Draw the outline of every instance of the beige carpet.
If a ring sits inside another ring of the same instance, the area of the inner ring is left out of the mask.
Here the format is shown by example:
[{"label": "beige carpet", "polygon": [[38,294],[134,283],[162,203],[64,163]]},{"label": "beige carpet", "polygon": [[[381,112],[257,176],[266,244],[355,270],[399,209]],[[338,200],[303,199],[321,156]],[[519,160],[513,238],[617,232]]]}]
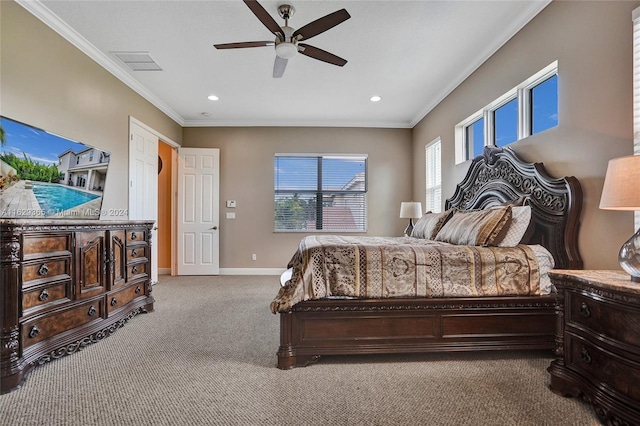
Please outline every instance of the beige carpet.
[{"label": "beige carpet", "polygon": [[547,387],[550,352],[503,352],[491,353],[324,357],[316,364],[306,368],[282,371],[275,367],[279,328],[278,317],[270,313],[268,306],[279,286],[277,277],[161,277],[153,291],[156,298],[156,312],[136,317],[112,336],[75,354],[34,369],[21,389],[0,397],[0,425],[376,425],[597,425],[597,419],[586,403],[554,395]]}]

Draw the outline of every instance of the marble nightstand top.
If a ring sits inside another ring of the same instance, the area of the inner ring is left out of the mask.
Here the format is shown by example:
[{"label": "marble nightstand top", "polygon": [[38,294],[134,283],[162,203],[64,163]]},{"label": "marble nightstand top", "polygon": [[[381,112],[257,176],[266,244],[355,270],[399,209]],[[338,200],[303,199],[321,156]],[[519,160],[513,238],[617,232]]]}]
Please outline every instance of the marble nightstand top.
[{"label": "marble nightstand top", "polygon": [[561,270],[557,269],[549,272],[549,276],[553,279],[570,279],[590,285],[595,285],[603,289],[623,291],[640,295],[640,283],[632,282],[629,275],[625,272],[617,270]]}]

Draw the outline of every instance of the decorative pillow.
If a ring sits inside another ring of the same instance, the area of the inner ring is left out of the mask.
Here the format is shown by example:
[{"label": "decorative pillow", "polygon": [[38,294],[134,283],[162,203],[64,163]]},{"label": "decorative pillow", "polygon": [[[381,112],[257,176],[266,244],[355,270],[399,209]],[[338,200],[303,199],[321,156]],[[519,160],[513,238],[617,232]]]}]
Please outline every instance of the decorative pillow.
[{"label": "decorative pillow", "polygon": [[454,210],[451,209],[441,213],[434,213],[428,212],[420,218],[414,227],[411,236],[417,238],[428,239],[433,240],[438,232],[446,222],[450,219],[453,214]]},{"label": "decorative pillow", "polygon": [[463,211],[456,211],[451,218],[445,223],[437,234],[435,240],[461,245],[495,246],[503,239],[508,229],[508,225],[511,220],[512,212],[512,206],[501,206],[485,210]]},{"label": "decorative pillow", "polygon": [[[512,207],[512,219],[507,231],[502,241],[497,244],[500,247],[514,247],[523,242],[523,238],[530,227],[531,221],[531,207],[527,205],[528,206],[522,206]],[[523,243],[529,242],[527,240]]]}]

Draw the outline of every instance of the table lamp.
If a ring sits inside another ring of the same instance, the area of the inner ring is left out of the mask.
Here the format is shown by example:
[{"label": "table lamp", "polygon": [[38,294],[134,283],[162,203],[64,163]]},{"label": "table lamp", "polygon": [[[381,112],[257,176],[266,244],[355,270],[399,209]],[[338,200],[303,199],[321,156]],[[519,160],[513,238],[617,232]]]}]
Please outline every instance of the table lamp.
[{"label": "table lamp", "polygon": [[[600,203],[600,209],[613,210],[627,210],[631,211],[640,210],[640,156],[628,156],[613,159],[609,161]],[[621,267],[631,275],[631,281],[640,283],[640,228],[631,238],[622,245],[618,258]]]},{"label": "table lamp", "polygon": [[422,217],[422,207],[421,202],[402,202],[400,210],[400,218],[409,218],[409,223],[407,227],[404,232],[405,236],[411,236],[414,227],[412,219]]}]

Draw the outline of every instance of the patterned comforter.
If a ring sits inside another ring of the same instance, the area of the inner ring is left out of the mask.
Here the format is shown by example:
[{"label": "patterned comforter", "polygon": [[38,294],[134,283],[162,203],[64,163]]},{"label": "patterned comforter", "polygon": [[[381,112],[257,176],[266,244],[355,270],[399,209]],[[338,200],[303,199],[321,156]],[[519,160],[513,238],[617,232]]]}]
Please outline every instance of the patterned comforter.
[{"label": "patterned comforter", "polygon": [[291,279],[287,281],[271,304],[271,312],[286,312],[299,302],[312,299],[335,298],[448,297],[517,296],[549,294],[551,286],[547,273],[553,266],[553,259],[550,253],[541,246],[518,245],[512,248],[468,246],[454,245],[437,241],[407,237],[362,237],[326,235],[304,237],[288,266],[291,270]]}]

